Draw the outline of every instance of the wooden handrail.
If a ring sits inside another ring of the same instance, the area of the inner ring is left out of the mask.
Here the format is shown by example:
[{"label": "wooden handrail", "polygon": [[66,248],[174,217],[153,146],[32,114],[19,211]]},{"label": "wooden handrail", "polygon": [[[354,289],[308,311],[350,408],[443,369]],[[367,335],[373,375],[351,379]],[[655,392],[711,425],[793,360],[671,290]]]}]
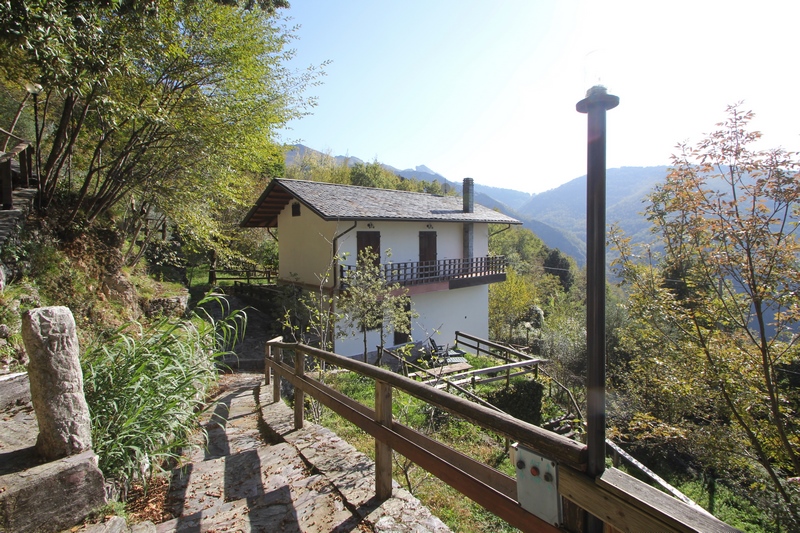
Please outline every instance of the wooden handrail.
[{"label": "wooden handrail", "polygon": [[[308,377],[295,374],[292,367],[278,361],[283,348],[294,350],[296,360],[304,360],[304,353],[309,347],[304,345],[271,341],[267,343],[266,372],[267,383],[273,381],[274,401],[279,401],[279,377],[286,379],[295,387],[295,396],[298,389],[302,389],[321,403],[374,437],[376,441],[376,494],[390,495],[391,479],[391,461],[386,462],[387,451],[396,450],[449,485],[523,531],[558,533],[559,529],[523,509],[516,501],[516,488],[514,480],[502,473],[393,421],[380,422],[392,405],[385,405],[391,397],[391,383],[377,381],[375,393],[382,396],[384,415],[377,413],[319,382]],[[295,397],[295,416],[305,408]],[[382,464],[378,462],[377,452],[382,449]],[[269,369],[276,373],[275,380],[270,380]]]},{"label": "wooden handrail", "polygon": [[504,413],[500,413],[453,395],[397,374],[385,369],[298,343],[288,343],[274,340],[268,342],[268,346],[294,350],[316,357],[334,365],[389,384],[409,394],[487,429],[516,440],[528,447],[562,464],[567,464],[582,471],[586,465],[586,446],[567,438],[522,421]]},{"label": "wooden handrail", "polygon": [[[483,344],[487,346],[516,356],[521,360],[537,360],[533,356],[501,344],[474,336],[457,330],[455,334],[456,338],[456,344],[463,344],[469,347],[480,350],[479,345]],[[473,346],[459,341],[460,337],[475,342],[478,346]]]},{"label": "wooden handrail", "polygon": [[[558,493],[573,506],[570,513],[564,512],[566,531],[576,531],[583,520],[579,518],[583,508],[613,528],[608,531],[734,532],[739,530],[611,467],[595,480],[586,473],[586,446],[566,438],[378,367],[298,343],[286,343],[279,337],[266,343],[266,384],[273,383],[273,401],[280,401],[280,378],[287,379],[295,388],[295,424],[301,427],[304,410],[303,394],[308,394],[374,437],[376,441],[376,492],[381,499],[391,492],[391,450],[396,450],[512,525],[524,531],[562,531],[522,508],[517,502],[515,480],[409,428],[391,420],[391,386],[465,419],[518,441],[526,447],[558,463]],[[376,409],[372,410],[304,374],[306,355],[319,358],[334,365],[374,379],[376,383]],[[293,351],[295,359],[292,366],[282,363],[283,350]]]}]

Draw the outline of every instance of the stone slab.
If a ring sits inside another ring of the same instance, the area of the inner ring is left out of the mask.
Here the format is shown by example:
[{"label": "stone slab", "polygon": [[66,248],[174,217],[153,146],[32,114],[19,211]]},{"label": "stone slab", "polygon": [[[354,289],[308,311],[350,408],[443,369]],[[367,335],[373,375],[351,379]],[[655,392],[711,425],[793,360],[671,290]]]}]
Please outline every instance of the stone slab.
[{"label": "stone slab", "polygon": [[439,518],[435,516],[416,498],[393,481],[393,496],[382,502],[375,501],[375,467],[373,461],[328,429],[306,421],[300,430],[293,430],[293,410],[282,401],[270,403],[264,398],[261,413],[266,424],[288,443],[296,447],[305,462],[324,475],[333,484],[348,506],[353,509],[375,531],[385,532],[446,533],[451,531]]},{"label": "stone slab", "polygon": [[[103,476],[97,466],[97,458],[91,450],[83,453],[40,465],[24,471],[0,476],[0,531],[32,531],[43,532],[58,531],[78,524],[92,511],[106,504]],[[75,498],[78,493],[81,497]]]}]

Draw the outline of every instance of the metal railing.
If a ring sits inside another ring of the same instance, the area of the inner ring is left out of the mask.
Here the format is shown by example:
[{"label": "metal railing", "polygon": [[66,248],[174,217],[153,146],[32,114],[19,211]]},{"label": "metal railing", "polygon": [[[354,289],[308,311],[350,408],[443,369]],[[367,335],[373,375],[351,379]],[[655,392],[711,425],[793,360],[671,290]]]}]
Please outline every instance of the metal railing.
[{"label": "metal railing", "polygon": [[[507,261],[504,256],[483,256],[485,257],[450,259],[431,261],[404,262],[380,264],[382,275],[388,283],[397,283],[404,286],[431,283],[463,278],[472,278],[505,274]],[[343,284],[347,284],[347,279],[357,271],[358,265],[340,265],[341,273],[340,279]]]},{"label": "metal railing", "polygon": [[[392,493],[392,450],[396,451],[510,524],[524,531],[581,531],[589,512],[609,525],[609,531],[738,531],[731,527],[614,468],[608,469],[596,479],[586,475],[587,446],[496,411],[381,368],[298,343],[285,343],[280,337],[267,342],[265,362],[266,384],[273,384],[273,401],[280,401],[281,378],[295,386],[294,421],[296,430],[303,427],[306,393],[375,438],[375,482],[377,499],[387,499]],[[392,419],[392,389],[402,391],[481,427],[513,440],[558,464],[557,489],[563,503],[563,522],[557,527],[530,513],[518,503],[516,480]],[[375,409],[370,408],[305,375],[309,357],[319,359],[331,365],[358,373],[375,381]],[[293,355],[293,364],[284,363],[284,356]]]}]

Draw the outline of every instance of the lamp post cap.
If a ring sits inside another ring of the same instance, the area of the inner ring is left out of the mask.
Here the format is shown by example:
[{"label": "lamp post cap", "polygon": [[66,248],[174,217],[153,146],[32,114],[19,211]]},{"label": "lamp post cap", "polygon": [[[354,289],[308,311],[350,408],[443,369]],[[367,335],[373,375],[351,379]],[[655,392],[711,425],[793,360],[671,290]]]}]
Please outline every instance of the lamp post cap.
[{"label": "lamp post cap", "polygon": [[26,81],[25,86],[27,92],[34,95],[38,95],[43,89],[42,85],[37,83],[27,82]]},{"label": "lamp post cap", "polygon": [[608,94],[606,87],[599,85],[595,85],[587,90],[586,97],[576,104],[576,110],[581,113],[588,113],[590,108],[597,106],[601,107],[606,110],[614,109],[619,103],[619,97],[617,96]]}]

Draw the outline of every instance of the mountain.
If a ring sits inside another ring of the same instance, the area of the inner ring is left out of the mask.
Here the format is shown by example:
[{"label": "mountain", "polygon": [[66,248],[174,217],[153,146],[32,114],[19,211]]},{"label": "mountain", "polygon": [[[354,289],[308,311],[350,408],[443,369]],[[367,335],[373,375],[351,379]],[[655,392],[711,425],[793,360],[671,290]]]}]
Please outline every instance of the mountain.
[{"label": "mountain", "polygon": [[[666,178],[668,166],[656,166],[652,167],[625,167],[606,170],[606,220],[609,225],[616,224],[635,241],[648,240],[650,225],[643,215],[645,198],[657,184]],[[527,221],[536,221],[561,230],[575,237],[581,244],[581,249],[577,255],[571,254],[581,266],[585,261],[586,219],[586,176],[584,175],[554,189],[536,195],[518,210],[518,215]],[[540,236],[548,246],[554,247],[548,240]],[[563,252],[568,253],[565,249],[559,247]]]},{"label": "mountain", "polygon": [[312,155],[319,158],[326,157],[331,157],[339,164],[346,164],[351,167],[358,163],[364,163],[364,161],[356,157],[338,155],[340,156],[331,156],[301,144],[297,144],[285,153],[285,164],[288,166],[294,165],[298,160],[307,155]]}]

